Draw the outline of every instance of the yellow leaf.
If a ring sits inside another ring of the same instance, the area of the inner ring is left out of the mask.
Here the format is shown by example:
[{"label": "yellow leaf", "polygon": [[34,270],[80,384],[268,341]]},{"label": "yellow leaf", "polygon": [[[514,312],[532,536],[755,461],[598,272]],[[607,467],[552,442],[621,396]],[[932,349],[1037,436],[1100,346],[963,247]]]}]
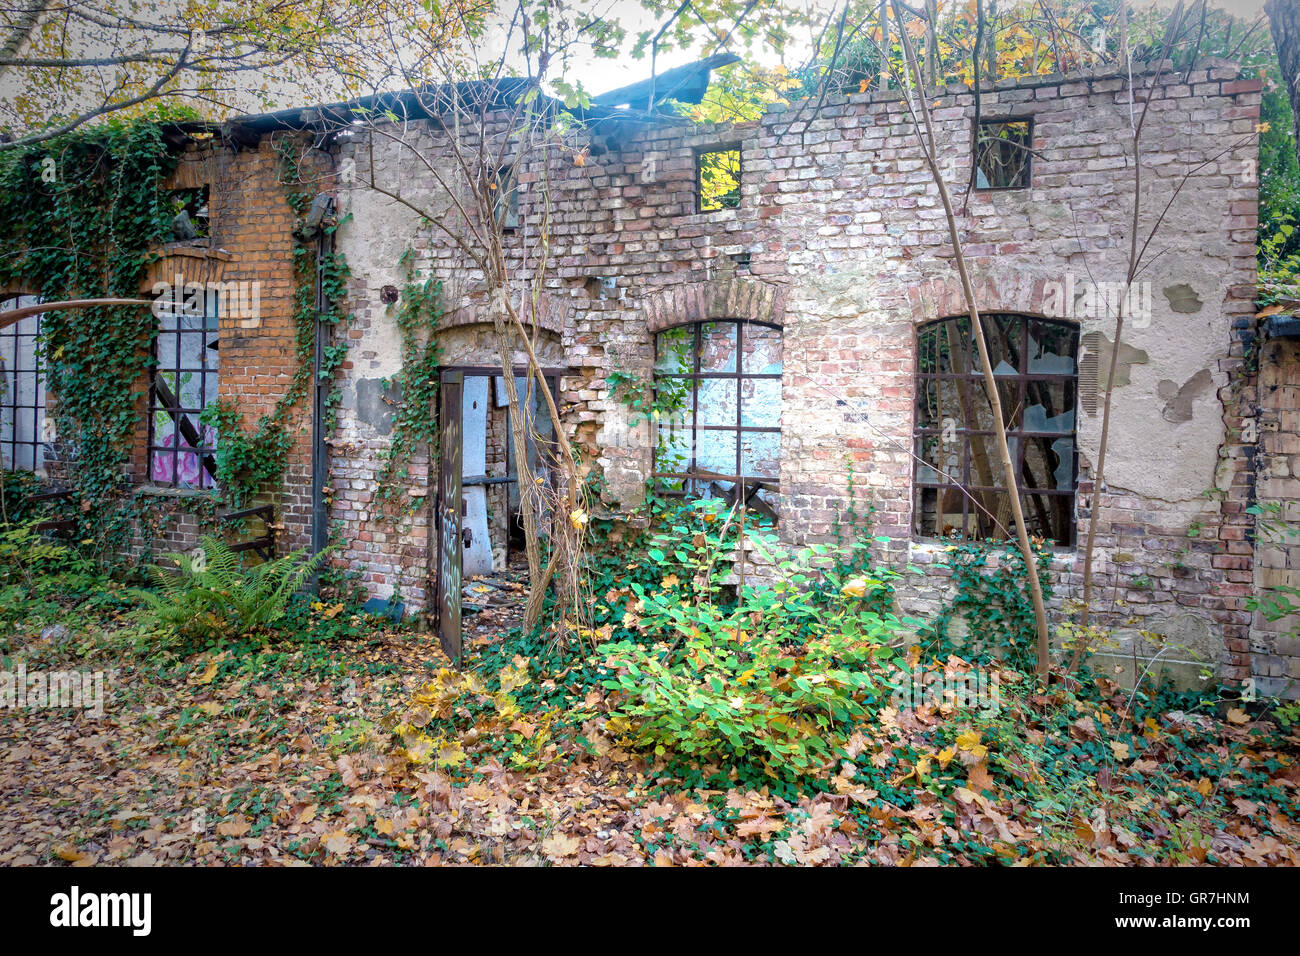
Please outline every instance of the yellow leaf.
[{"label": "yellow leaf", "polygon": [[860,576],[845,582],[841,589],[842,594],[846,596],[860,598],[865,596],[868,586],[868,579]]},{"label": "yellow leaf", "polygon": [[220,835],[226,836],[241,837],[250,831],[250,825],[248,821],[245,817],[241,816],[231,820],[225,821],[217,825],[216,832]]},{"label": "yellow leaf", "polygon": [[391,835],[394,831],[394,825],[391,820],[381,818],[376,820],[375,825],[376,832],[385,835]]},{"label": "yellow leaf", "polygon": [[222,708],[220,703],[209,701],[198,706],[197,708],[209,716],[214,716],[221,712]]},{"label": "yellow leaf", "polygon": [[568,857],[577,853],[581,845],[579,840],[575,837],[559,833],[555,833],[542,842],[542,849],[551,857]]},{"label": "yellow leaf", "polygon": [[1110,741],[1109,745],[1112,750],[1114,757],[1118,760],[1127,760],[1130,756],[1128,744],[1114,741]]},{"label": "yellow leaf", "polygon": [[341,830],[327,834],[323,842],[324,847],[327,851],[336,855],[345,855],[351,848],[351,839]]},{"label": "yellow leaf", "polygon": [[1240,709],[1234,708],[1228,710],[1226,715],[1227,719],[1230,723],[1241,725],[1246,724],[1249,720],[1248,715]]},{"label": "yellow leaf", "polygon": [[570,520],[574,528],[580,530],[586,526],[589,521],[589,515],[583,509],[579,508],[571,512],[570,516]]},{"label": "yellow leaf", "polygon": [[1202,796],[1207,796],[1211,793],[1213,786],[1209,778],[1201,778],[1196,785],[1196,789]]},{"label": "yellow leaf", "polygon": [[436,761],[437,765],[441,767],[453,767],[465,761],[466,755],[458,742],[453,742],[439,749]]}]

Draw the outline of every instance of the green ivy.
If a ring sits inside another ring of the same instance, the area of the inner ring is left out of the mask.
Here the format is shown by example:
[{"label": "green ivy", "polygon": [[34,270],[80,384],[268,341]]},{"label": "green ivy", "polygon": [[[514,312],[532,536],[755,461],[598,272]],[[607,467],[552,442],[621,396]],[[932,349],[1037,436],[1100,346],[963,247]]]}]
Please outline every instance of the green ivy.
[{"label": "green ivy", "polygon": [[[163,182],[176,164],[156,124],[146,121],[104,124],[0,155],[0,227],[10,252],[0,257],[0,278],[40,294],[47,300],[104,297],[136,298],[157,248],[171,238],[170,197]],[[127,463],[137,420],[133,391],[143,363],[151,356],[156,329],[151,311],[138,307],[103,307],[45,313],[42,322],[47,389],[59,398],[53,409],[69,484],[77,492],[79,533],[108,562],[125,549],[131,529],[131,511],[125,499]]]},{"label": "green ivy", "polygon": [[[950,572],[956,595],[939,612],[925,631],[937,642],[930,650],[955,651],[972,662],[986,662],[992,658],[1001,658],[1027,671],[1034,668],[1036,649],[1036,625],[1024,558],[1018,548],[979,542],[965,542],[954,544],[944,565]],[[1045,602],[1052,597],[1050,571],[1051,554],[1044,546],[1036,549],[1036,562]],[[961,648],[950,633],[951,622],[960,613],[969,623],[969,632]]]},{"label": "green ivy", "polygon": [[[293,251],[295,290],[293,311],[295,370],[288,388],[270,412],[262,416],[250,430],[244,430],[239,404],[224,398],[210,405],[200,419],[216,429],[219,438],[216,451],[217,485],[230,506],[242,509],[262,488],[282,482],[286,461],[295,439],[290,427],[294,410],[310,395],[317,320],[329,326],[346,326],[352,318],[341,309],[350,272],[344,255],[334,251],[320,257],[318,273],[327,308],[319,314],[316,307],[317,251],[313,241],[295,237]],[[280,181],[288,204],[300,217],[307,212],[314,194],[308,178],[304,179],[300,158],[291,139],[283,138],[274,142],[280,161]],[[347,353],[346,341],[336,341],[323,349],[320,380],[332,382]],[[327,398],[324,430],[332,431],[337,422],[338,388],[333,388]],[[346,219],[322,227],[326,235],[332,235]]]},{"label": "green ivy", "polygon": [[437,407],[441,353],[436,334],[441,314],[441,281],[433,277],[420,281],[413,276],[413,252],[409,248],[400,260],[407,269],[408,281],[402,293],[395,323],[401,337],[401,369],[396,375],[382,381],[383,388],[397,393],[391,440],[384,454],[375,496],[378,507],[391,512],[400,499],[408,512],[418,505],[418,499],[407,496],[402,500],[411,457],[420,445],[427,446],[431,482],[438,457],[439,437],[437,418],[432,410]]}]

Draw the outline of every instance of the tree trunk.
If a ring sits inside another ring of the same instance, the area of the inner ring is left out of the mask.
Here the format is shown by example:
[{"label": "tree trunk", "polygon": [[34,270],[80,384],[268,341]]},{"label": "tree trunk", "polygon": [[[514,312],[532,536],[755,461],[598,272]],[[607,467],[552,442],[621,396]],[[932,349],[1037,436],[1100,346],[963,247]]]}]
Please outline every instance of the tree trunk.
[{"label": "tree trunk", "polygon": [[1294,136],[1293,145],[1300,162],[1300,0],[1267,0],[1265,7],[1276,49],[1281,73],[1286,84],[1292,111]]},{"label": "tree trunk", "polygon": [[904,78],[910,69],[918,88],[915,107],[911,101],[912,92],[905,82],[900,84],[927,165],[935,182],[945,214],[957,269],[968,309],[974,341],[977,347],[994,424],[994,436],[1010,501],[1019,547],[1024,560],[1035,620],[1037,672],[1044,679],[1050,674],[1050,637],[1042,587],[1039,577],[1036,554],[1025,523],[1019,492],[1020,482],[1010,453],[1005,418],[983,327],[965,258],[953,203],[938,166],[938,148],[921,66],[911,45],[899,7],[895,5],[894,10],[904,57]]}]

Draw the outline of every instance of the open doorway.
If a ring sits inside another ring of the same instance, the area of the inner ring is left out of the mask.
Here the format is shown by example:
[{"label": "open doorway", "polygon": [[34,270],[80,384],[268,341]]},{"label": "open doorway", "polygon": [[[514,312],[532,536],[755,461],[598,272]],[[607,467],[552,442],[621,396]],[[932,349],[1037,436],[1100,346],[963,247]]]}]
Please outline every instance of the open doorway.
[{"label": "open doorway", "polygon": [[[436,612],[440,642],[449,656],[458,663],[462,653],[461,626],[463,613],[476,613],[510,596],[527,577],[520,503],[521,491],[504,376],[498,367],[452,366],[440,370],[440,439],[437,514]],[[525,366],[515,368],[515,386],[526,416],[527,472],[549,485],[554,481],[554,432],[546,401]],[[543,376],[558,407],[561,369],[546,369]],[[549,517],[543,512],[538,523],[544,534]]]}]

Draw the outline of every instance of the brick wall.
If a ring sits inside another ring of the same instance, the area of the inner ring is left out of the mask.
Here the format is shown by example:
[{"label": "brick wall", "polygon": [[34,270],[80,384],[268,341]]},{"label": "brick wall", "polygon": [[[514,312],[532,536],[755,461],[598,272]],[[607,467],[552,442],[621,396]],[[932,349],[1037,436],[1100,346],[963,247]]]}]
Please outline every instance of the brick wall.
[{"label": "brick wall", "polygon": [[[1258,502],[1266,509],[1260,523],[1253,575],[1254,592],[1263,598],[1271,589],[1300,587],[1300,543],[1294,533],[1300,518],[1300,342],[1285,339],[1265,343],[1260,350],[1258,422],[1246,425],[1258,429]],[[1262,610],[1255,611],[1251,624],[1252,675],[1258,694],[1300,697],[1300,640],[1294,635],[1300,626],[1300,615],[1291,614],[1271,621]]]},{"label": "brick wall", "polygon": [[[178,273],[188,282],[259,282],[259,314],[249,319],[232,310],[221,315],[219,326],[218,396],[240,408],[244,429],[251,432],[288,389],[297,366],[293,313],[296,288],[292,234],[297,220],[280,183],[280,159],[269,136],[255,146],[234,151],[216,138],[195,143],[186,149],[170,184],[176,188],[209,187],[210,240],[171,244],[151,269],[141,291],[149,294],[157,281],[174,282]],[[201,533],[213,530],[196,505],[211,493],[155,487],[150,480],[147,455],[149,374],[142,370],[135,392],[138,425],[130,463],[130,480],[143,492],[159,498],[149,510],[154,529],[138,529],[134,543],[138,552],[152,539],[154,552],[191,549]],[[292,443],[281,485],[261,490],[256,503],[273,503],[279,528],[277,542],[279,552],[311,544],[311,394],[290,415]],[[304,175],[327,176],[332,164],[324,153],[307,153]]]},{"label": "brick wall", "polygon": [[[916,328],[921,322],[965,313],[942,207],[898,96],[877,93],[830,100],[813,116],[797,107],[772,110],[754,124],[714,128],[680,124],[598,125],[587,138],[584,164],[562,150],[545,169],[536,162],[521,171],[520,228],[507,242],[518,269],[537,252],[540,196],[551,202],[546,314],[565,365],[566,414],[571,434],[607,484],[606,507],[616,513],[640,502],[651,463],[652,435],[607,393],[610,370],[651,375],[654,332],[689,321],[747,317],[784,327],[781,534],[792,544],[826,540],[845,506],[851,468],[860,512],[874,505],[876,533],[891,537],[881,557],[893,563],[933,564],[940,547],[914,536],[912,443]],[[1079,413],[1080,488],[1076,516],[1081,527],[1098,504],[1102,617],[1119,628],[1114,663],[1157,654],[1189,675],[1207,661],[1234,679],[1249,673],[1251,448],[1240,440],[1255,389],[1242,363],[1241,331],[1253,315],[1255,187],[1246,164],[1255,157],[1259,86],[1222,66],[1168,79],[1151,107],[1143,140],[1143,228],[1148,229],[1182,178],[1187,177],[1152,247],[1160,252],[1143,276],[1154,286],[1151,321],[1129,325],[1122,354],[1129,382],[1116,389],[1106,489],[1091,487],[1101,415]],[[1001,83],[983,96],[983,116],[1034,116],[1034,169],[1030,189],[974,193],[959,220],[981,310],[1042,315],[1047,284],[1065,276],[1124,281],[1133,179],[1124,141],[1130,124],[1129,92],[1122,77],[1086,75]],[[420,270],[444,277],[461,321],[485,321],[474,271],[448,240],[419,227],[414,213],[356,183],[340,197],[355,215],[339,236],[353,268],[359,356],[344,391],[397,369],[395,332],[377,297],[384,284],[402,285],[398,258],[412,244]],[[425,531],[418,522],[395,541],[381,540],[366,507],[373,457],[388,441],[364,415],[349,414],[339,430],[352,487],[340,491],[338,516],[372,538],[348,558],[357,566],[381,565],[376,594],[403,583],[420,602]],[[743,151],[740,208],[695,212],[695,151],[738,143]],[[968,181],[972,95],[959,87],[934,98],[941,167],[953,185]],[[446,195],[411,152],[375,138],[376,179],[423,208],[446,208]],[[942,576],[931,574],[901,589],[903,609],[923,612],[943,598]],[[1078,592],[1082,567],[1069,548],[1053,561],[1059,600]],[[441,170],[446,146],[422,128],[415,146]],[[1112,319],[1082,318],[1079,332],[1112,335]],[[369,162],[369,144],[344,144],[340,158]]]}]

